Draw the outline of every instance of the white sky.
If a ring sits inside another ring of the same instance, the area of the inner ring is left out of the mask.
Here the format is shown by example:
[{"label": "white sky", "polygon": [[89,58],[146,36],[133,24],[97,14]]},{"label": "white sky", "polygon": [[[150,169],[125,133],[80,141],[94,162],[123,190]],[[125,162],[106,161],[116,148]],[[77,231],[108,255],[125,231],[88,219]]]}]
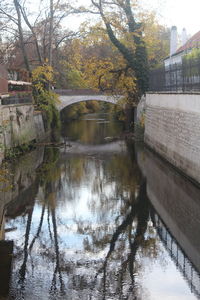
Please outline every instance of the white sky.
[{"label": "white sky", "polygon": [[[186,28],[188,34],[193,34],[200,30],[200,0],[138,0],[139,3],[143,3],[145,7],[154,9],[159,12],[160,18],[160,22],[170,27],[174,25],[178,27],[178,32],[181,33],[183,28]],[[76,17],[67,18],[65,26],[76,30],[81,21],[82,21],[86,18],[80,15]],[[80,5],[89,4],[91,0],[71,0],[72,5],[77,3]],[[38,9],[36,4],[38,0],[33,1],[27,0],[31,2],[34,8]]]},{"label": "white sky", "polygon": [[140,0],[138,1],[142,1],[147,5],[145,6],[151,7],[155,9],[158,8],[159,10],[160,18],[161,22],[170,27],[174,25],[178,27],[178,32],[181,32],[184,27],[185,27],[188,34],[193,34],[200,30],[200,0],[145,0]]}]

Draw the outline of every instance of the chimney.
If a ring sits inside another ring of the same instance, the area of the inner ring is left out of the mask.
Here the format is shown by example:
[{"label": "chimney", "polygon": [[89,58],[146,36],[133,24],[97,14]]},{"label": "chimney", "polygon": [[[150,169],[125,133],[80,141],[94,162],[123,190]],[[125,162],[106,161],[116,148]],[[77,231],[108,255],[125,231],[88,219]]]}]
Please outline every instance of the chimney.
[{"label": "chimney", "polygon": [[182,38],[181,36],[182,43],[182,47],[187,41],[187,33],[185,28],[183,28],[182,33]]},{"label": "chimney", "polygon": [[170,56],[171,56],[176,52],[177,48],[177,28],[176,26],[172,26],[171,31],[170,46]]}]

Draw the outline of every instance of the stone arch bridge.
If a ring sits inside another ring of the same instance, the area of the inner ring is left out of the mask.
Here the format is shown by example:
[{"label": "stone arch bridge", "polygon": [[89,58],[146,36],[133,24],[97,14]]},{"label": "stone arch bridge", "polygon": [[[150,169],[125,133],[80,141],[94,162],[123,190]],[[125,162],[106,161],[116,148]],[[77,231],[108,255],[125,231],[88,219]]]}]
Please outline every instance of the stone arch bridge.
[{"label": "stone arch bridge", "polygon": [[73,104],[85,101],[95,100],[97,101],[106,102],[114,104],[118,104],[118,101],[123,97],[120,95],[108,95],[97,93],[94,92],[96,91],[88,90],[55,90],[55,92],[59,95],[60,103],[57,104],[57,107],[59,111],[63,110],[64,108]]}]

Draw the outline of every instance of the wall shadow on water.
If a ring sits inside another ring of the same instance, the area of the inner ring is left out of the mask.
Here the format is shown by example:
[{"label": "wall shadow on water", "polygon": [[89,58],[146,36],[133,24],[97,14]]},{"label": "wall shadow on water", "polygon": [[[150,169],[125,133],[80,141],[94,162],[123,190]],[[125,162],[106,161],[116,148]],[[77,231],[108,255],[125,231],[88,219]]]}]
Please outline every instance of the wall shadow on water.
[{"label": "wall shadow on water", "polygon": [[148,149],[137,145],[137,160],[143,174],[146,179],[147,188],[147,195],[153,207],[151,214],[152,219],[160,237],[169,253],[183,275],[188,282],[193,292],[200,297],[200,236],[199,232],[200,224],[200,188],[194,184],[189,180],[177,171],[169,164],[164,161],[158,156]]},{"label": "wall shadow on water", "polygon": [[10,280],[11,276],[12,259],[13,251],[13,242],[11,241],[0,241],[0,299],[6,299],[8,295],[9,291]]}]

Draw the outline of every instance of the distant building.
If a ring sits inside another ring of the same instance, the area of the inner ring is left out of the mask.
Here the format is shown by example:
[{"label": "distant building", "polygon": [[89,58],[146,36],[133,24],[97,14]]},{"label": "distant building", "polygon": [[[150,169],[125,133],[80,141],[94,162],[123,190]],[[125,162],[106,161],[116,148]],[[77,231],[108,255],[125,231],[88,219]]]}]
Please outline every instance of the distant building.
[{"label": "distant building", "polygon": [[186,31],[184,28],[182,32],[182,38],[181,45],[182,46],[178,47],[178,37],[177,30],[176,26],[173,26],[171,30],[170,49],[170,54],[169,56],[165,58],[164,63],[166,69],[169,65],[177,64],[181,64],[182,62],[182,57],[188,53],[192,51],[192,49],[196,48],[200,48],[200,31],[195,34],[190,38],[188,40],[187,36]]},{"label": "distant building", "polygon": [[32,83],[28,81],[30,81],[30,79],[27,71],[23,69],[11,69],[7,70],[6,66],[1,64],[0,65],[0,97],[6,94],[22,92],[27,92],[31,91],[31,89]]}]

